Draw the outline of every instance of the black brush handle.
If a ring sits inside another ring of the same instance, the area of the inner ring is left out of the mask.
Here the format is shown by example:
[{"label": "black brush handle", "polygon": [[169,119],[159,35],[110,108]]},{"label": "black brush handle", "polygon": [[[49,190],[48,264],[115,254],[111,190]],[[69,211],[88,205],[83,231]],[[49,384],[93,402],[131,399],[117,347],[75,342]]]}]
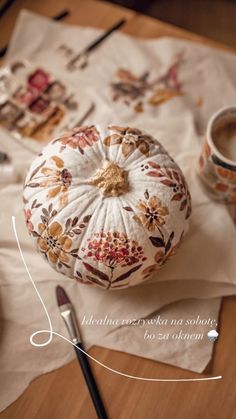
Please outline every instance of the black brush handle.
[{"label": "black brush handle", "polygon": [[84,349],[82,343],[78,343],[76,344],[79,348],[75,347],[76,354],[79,362],[91,397],[96,411],[99,419],[108,419],[105,409],[98,390],[97,386],[90,367],[89,361],[86,355],[79,349],[80,347],[83,351]]},{"label": "black brush handle", "polygon": [[114,32],[116,31],[123,26],[126,22],[126,20],[124,19],[122,19],[119,21],[113,26],[105,32],[95,41],[86,48],[85,52],[87,53],[91,51],[95,48],[101,43]]}]

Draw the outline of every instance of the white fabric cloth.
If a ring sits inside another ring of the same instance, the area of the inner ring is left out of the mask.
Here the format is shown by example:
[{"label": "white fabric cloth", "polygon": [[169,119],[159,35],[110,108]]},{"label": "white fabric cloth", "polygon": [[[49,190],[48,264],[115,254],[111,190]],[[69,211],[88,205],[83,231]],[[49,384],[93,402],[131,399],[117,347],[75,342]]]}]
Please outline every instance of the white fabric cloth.
[{"label": "white fabric cloth", "polygon": [[[83,317],[104,318],[108,312],[113,319],[146,318],[160,314],[164,317],[186,319],[196,317],[217,319],[222,295],[234,295],[236,280],[235,239],[235,227],[225,207],[208,199],[196,175],[195,164],[201,148],[201,139],[209,116],[221,106],[234,103],[236,88],[236,58],[231,54],[220,52],[184,41],[166,38],[145,42],[116,32],[89,57],[89,66],[83,71],[70,73],[69,77],[86,87],[96,108],[86,122],[107,122],[132,125],[142,128],[159,139],[181,167],[187,179],[193,202],[193,212],[188,235],[175,257],[158,274],[158,279],[124,291],[109,292],[77,284],[53,271],[34,250],[24,224],[21,199],[22,185],[18,184],[6,186],[0,190],[1,214],[0,223],[1,233],[0,274],[2,334],[1,381],[5,383],[1,397],[2,410],[21,394],[32,379],[64,364],[74,357],[73,348],[58,338],[54,338],[50,345],[39,349],[30,346],[29,336],[38,329],[48,328],[45,314],[26,273],[17,248],[11,223],[11,216],[16,215],[16,226],[23,252],[33,279],[37,285],[52,319],[54,330],[68,336],[58,312],[54,294],[56,285],[63,284],[74,304],[81,324]],[[80,325],[87,349],[93,345],[102,345],[110,348],[124,351],[202,373],[210,360],[212,353],[212,344],[205,337],[210,326],[203,327],[204,339],[196,341],[167,341],[157,345],[143,339],[143,329],[135,329],[127,326],[117,327]],[[64,59],[55,52],[55,42],[69,45],[78,52],[99,34],[99,30],[66,26],[25,11],[20,14],[9,49],[8,60],[24,56],[36,64],[47,62],[47,66],[52,72],[55,65],[62,76],[67,74]],[[184,94],[156,107],[147,107],[143,113],[135,113],[132,106],[127,106],[121,101],[113,102],[110,85],[118,68],[124,67],[139,75],[150,69],[154,78],[161,74],[171,62],[172,58],[181,53],[185,57],[180,75],[184,88]],[[19,174],[23,177],[34,154],[1,130],[0,147],[10,155]],[[165,333],[181,328],[164,326]],[[202,103],[201,107],[195,105],[200,97]],[[17,349],[17,358],[11,355]]]}]

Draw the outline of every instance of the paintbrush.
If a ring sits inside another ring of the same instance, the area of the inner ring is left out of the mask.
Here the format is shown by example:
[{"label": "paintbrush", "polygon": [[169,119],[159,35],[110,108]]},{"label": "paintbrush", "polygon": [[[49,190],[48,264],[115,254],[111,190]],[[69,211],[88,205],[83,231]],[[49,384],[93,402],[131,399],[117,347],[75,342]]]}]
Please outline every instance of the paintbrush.
[{"label": "paintbrush", "polygon": [[74,348],[83,374],[98,417],[100,419],[107,419],[107,417],[104,406],[102,401],[94,378],[90,367],[88,359],[85,353],[80,350],[81,348],[84,352],[80,333],[74,310],[72,305],[65,291],[61,286],[56,286],[56,293],[57,301],[60,311],[61,315],[64,321],[68,331],[71,341],[75,345]]},{"label": "paintbrush", "polygon": [[78,62],[79,64],[78,68],[84,68],[87,64],[87,59],[89,54],[96,48],[108,37],[114,32],[120,28],[126,23],[126,19],[122,19],[119,21],[113,26],[106,31],[100,36],[96,39],[77,55],[71,60],[69,62],[66,67],[70,70],[74,70],[77,68],[76,65]]}]

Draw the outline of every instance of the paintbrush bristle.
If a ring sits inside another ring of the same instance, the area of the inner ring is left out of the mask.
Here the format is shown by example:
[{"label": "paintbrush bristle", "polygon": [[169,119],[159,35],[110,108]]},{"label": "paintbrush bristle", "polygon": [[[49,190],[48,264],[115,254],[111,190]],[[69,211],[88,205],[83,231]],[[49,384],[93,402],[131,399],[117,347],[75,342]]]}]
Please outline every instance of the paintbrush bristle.
[{"label": "paintbrush bristle", "polygon": [[61,286],[57,286],[56,288],[56,292],[57,302],[59,307],[66,304],[71,304],[70,300],[69,300],[68,296],[65,291]]}]

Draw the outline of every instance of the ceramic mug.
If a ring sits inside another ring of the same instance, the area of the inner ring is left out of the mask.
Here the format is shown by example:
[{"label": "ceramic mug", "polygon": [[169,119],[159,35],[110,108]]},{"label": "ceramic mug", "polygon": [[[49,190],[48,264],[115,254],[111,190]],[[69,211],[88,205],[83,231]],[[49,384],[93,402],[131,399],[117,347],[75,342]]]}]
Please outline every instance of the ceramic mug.
[{"label": "ceramic mug", "polygon": [[198,161],[198,173],[213,198],[230,203],[236,203],[236,106],[232,106],[221,109],[210,118],[208,125],[205,140],[201,154]]}]

